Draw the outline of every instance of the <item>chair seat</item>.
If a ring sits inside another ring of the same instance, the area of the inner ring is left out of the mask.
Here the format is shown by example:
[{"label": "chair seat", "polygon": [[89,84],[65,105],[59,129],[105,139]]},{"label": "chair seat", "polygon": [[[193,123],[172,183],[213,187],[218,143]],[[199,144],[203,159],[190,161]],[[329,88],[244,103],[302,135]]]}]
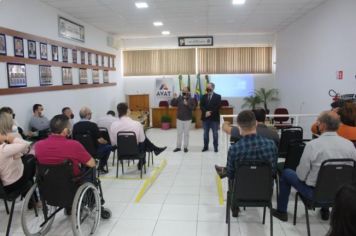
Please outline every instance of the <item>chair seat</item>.
[{"label": "chair seat", "polygon": [[26,185],[21,188],[14,191],[6,194],[6,196],[0,196],[0,198],[8,201],[11,201],[15,199],[21,195],[22,193],[26,192],[31,188],[32,184],[31,182],[27,182]]}]

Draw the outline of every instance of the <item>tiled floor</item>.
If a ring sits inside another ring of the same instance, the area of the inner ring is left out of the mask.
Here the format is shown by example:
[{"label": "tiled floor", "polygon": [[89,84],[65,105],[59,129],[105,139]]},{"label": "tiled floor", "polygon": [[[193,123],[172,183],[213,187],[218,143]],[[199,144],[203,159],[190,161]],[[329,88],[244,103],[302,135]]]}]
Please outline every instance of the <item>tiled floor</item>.
[{"label": "tiled floor", "polygon": [[[154,143],[160,146],[168,146],[167,150],[155,159],[155,166],[159,166],[161,160],[166,159],[167,165],[154,184],[148,190],[139,203],[135,203],[135,199],[144,181],[137,180],[138,174],[135,167],[131,166],[125,173],[125,177],[131,177],[135,180],[128,180],[112,178],[116,170],[112,166],[109,174],[102,180],[102,184],[107,206],[113,213],[111,220],[101,220],[99,228],[95,235],[102,236],[176,236],[214,236],[227,235],[227,226],[225,222],[225,206],[220,206],[214,169],[214,164],[225,164],[226,158],[222,147],[218,155],[211,151],[205,153],[201,153],[202,143],[202,130],[191,130],[189,153],[180,152],[176,153],[171,152],[175,148],[176,136],[176,130],[162,131],[158,129],[150,129],[147,134]],[[262,209],[250,208],[240,214],[238,219],[232,219],[232,235],[269,235],[269,217],[266,217],[266,224],[262,226]],[[299,204],[298,219],[298,225],[292,226],[292,214],[294,194],[292,194],[289,207],[290,219],[286,224],[274,218],[274,236],[302,236],[306,235],[304,211],[301,204]],[[52,236],[72,235],[70,220],[60,212],[56,218],[51,230],[48,234]],[[313,236],[321,236],[326,234],[329,223],[321,221],[316,212],[311,212],[311,230]],[[20,214],[21,202],[17,202],[15,210],[14,221],[12,226],[11,235],[23,235],[20,220]],[[7,219],[2,201],[0,201],[0,235],[4,235]],[[223,181],[224,195],[226,190],[226,182]],[[153,170],[152,165],[149,170]]]}]

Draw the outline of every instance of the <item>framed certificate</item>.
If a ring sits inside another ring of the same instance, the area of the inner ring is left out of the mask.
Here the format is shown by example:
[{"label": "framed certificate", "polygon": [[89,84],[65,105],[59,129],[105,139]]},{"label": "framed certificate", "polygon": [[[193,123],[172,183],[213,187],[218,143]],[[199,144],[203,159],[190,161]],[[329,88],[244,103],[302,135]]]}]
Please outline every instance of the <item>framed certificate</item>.
[{"label": "framed certificate", "polygon": [[37,57],[36,42],[32,40],[28,40],[27,43],[28,41],[28,57],[34,59],[38,58]]},{"label": "framed certificate", "polygon": [[43,86],[52,85],[52,77],[51,66],[41,65],[39,67],[39,71],[40,85]]},{"label": "framed certificate", "polygon": [[18,37],[14,37],[14,55],[17,57],[24,57],[24,48],[23,39]]},{"label": "framed certificate", "polygon": [[7,55],[6,39],[6,36],[4,34],[0,34],[0,55]]},{"label": "framed certificate", "polygon": [[87,84],[88,82],[88,80],[87,69],[81,68],[79,70],[79,80],[80,84]]},{"label": "framed certificate", "polygon": [[103,82],[105,83],[109,83],[109,71],[105,70],[103,72]]},{"label": "framed certificate", "polygon": [[63,85],[72,85],[73,83],[72,72],[72,68],[68,67],[62,67],[62,81]]},{"label": "framed certificate", "polygon": [[8,78],[8,82],[9,88],[18,87],[26,87],[27,85],[26,72],[26,68],[25,64],[9,63],[7,65]]},{"label": "framed certificate", "polygon": [[92,73],[93,84],[97,84],[100,83],[99,75],[99,71],[97,70],[93,70]]},{"label": "framed certificate", "polygon": [[85,30],[84,26],[67,19],[60,16],[58,18],[58,30],[59,36],[65,38],[81,42],[84,42],[85,40]]},{"label": "framed certificate", "polygon": [[40,57],[42,60],[46,60],[48,59],[48,55],[47,44],[45,43],[40,43]]}]

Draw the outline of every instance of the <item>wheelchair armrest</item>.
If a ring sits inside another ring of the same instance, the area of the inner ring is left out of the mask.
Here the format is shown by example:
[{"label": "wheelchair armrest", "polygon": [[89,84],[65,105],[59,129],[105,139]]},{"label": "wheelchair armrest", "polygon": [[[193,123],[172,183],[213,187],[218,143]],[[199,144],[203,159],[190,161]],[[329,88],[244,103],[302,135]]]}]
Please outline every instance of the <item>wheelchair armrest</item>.
[{"label": "wheelchair armrest", "polygon": [[82,173],[79,175],[73,178],[72,179],[73,182],[77,182],[90,175],[91,175],[93,170],[91,170],[95,167],[91,168],[87,168],[87,170],[83,173]]}]

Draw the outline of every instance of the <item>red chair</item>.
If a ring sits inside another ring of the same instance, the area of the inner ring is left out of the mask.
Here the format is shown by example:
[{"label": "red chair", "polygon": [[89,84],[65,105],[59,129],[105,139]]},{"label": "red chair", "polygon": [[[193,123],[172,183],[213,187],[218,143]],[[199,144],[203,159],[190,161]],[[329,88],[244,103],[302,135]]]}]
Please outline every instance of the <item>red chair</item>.
[{"label": "red chair", "polygon": [[168,101],[160,101],[159,103],[159,107],[167,107],[168,109],[169,105]]},{"label": "red chair", "polygon": [[228,107],[229,105],[229,104],[228,100],[221,100],[220,106],[223,107]]},{"label": "red chair", "polygon": [[[275,117],[272,119],[274,126],[278,129],[282,129],[289,128],[293,126],[294,118],[291,118],[291,123],[287,123],[289,119],[289,116],[283,116],[279,117]],[[289,115],[289,113],[287,109],[285,108],[276,108],[274,112],[275,115]],[[278,122],[280,123],[277,123]]]}]

